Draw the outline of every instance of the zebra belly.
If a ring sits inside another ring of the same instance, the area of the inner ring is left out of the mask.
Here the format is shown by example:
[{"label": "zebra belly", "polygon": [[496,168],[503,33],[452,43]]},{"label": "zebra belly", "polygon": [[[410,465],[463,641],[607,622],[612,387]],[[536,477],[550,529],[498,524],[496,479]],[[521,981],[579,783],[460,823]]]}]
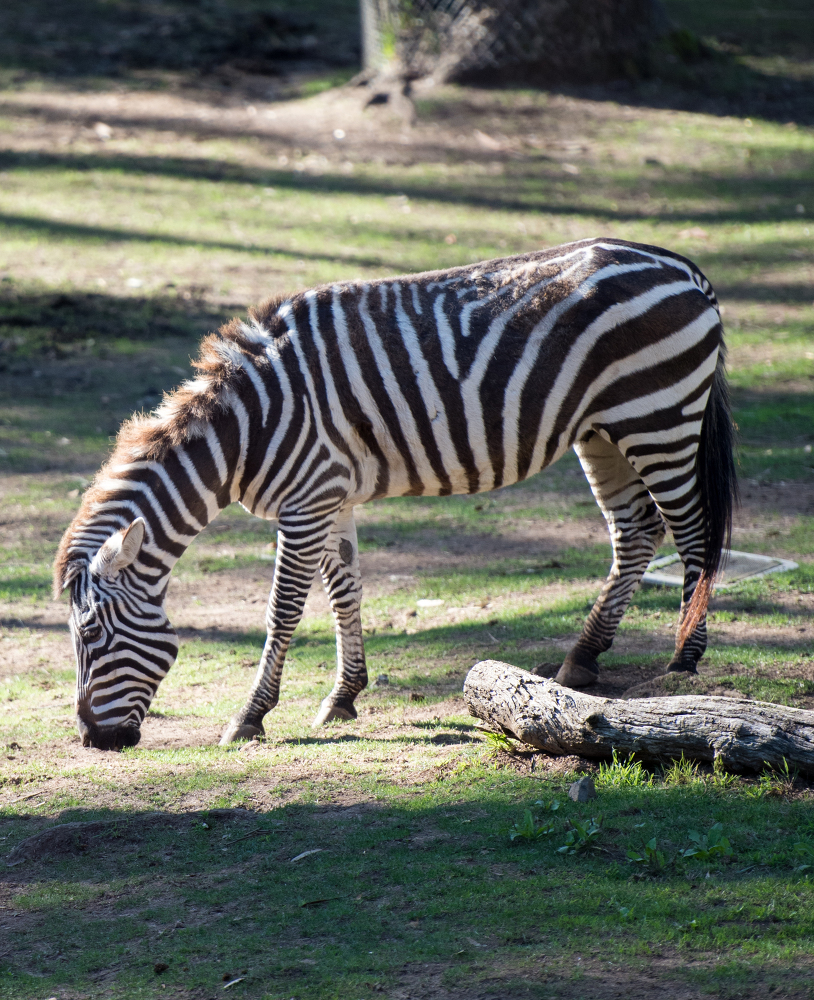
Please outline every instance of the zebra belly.
[{"label": "zebra belly", "polygon": [[501,474],[486,454],[482,456],[473,469],[449,459],[444,463],[444,480],[440,478],[422,448],[413,445],[411,456],[421,484],[418,488],[401,454],[389,437],[379,442],[388,467],[388,490],[383,494],[377,493],[376,484],[379,472],[379,466],[375,456],[367,449],[358,456],[361,475],[361,480],[349,498],[349,504],[354,505],[381,497],[463,495],[488,492],[523,481],[535,475],[558,460],[570,447],[570,442],[558,448],[549,461],[542,461],[530,466],[525,475],[518,475],[516,464],[511,470],[504,468]]}]

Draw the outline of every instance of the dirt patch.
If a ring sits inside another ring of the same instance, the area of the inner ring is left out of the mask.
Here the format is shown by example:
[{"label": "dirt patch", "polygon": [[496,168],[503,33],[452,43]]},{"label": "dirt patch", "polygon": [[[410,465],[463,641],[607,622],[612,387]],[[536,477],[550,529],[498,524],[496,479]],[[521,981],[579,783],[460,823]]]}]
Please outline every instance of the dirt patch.
[{"label": "dirt patch", "polygon": [[[600,963],[589,956],[577,955],[564,968],[564,963],[540,954],[517,968],[496,971],[488,965],[489,947],[472,938],[468,949],[473,962],[467,966],[466,975],[456,970],[455,979],[466,980],[466,985],[449,985],[450,968],[442,963],[408,966],[401,973],[399,985],[386,994],[392,1000],[531,1000],[542,995],[568,1000],[660,1000],[667,994],[673,1000],[705,1000],[711,993],[680,981],[703,969],[714,969],[717,959],[713,956],[701,955],[688,959],[673,955],[649,955],[646,968],[636,968],[634,963],[620,964]],[[753,977],[752,985],[739,989],[735,995],[750,1000],[763,1000],[768,995],[789,1000],[799,1000],[810,995],[806,988],[786,990],[781,984],[785,974],[779,969],[778,974]],[[586,951],[590,950],[590,943],[586,942]]]},{"label": "dirt patch", "polygon": [[197,823],[219,821],[246,822],[254,817],[253,813],[237,809],[212,809],[197,813],[187,812],[178,814],[164,813],[132,814],[109,820],[67,822],[50,826],[26,838],[14,847],[6,858],[6,865],[11,868],[28,861],[35,862],[55,859],[61,857],[84,854],[89,851],[97,851],[106,844],[114,842],[118,845],[141,843],[150,832],[161,829],[177,829],[186,828]]},{"label": "dirt patch", "polygon": [[768,482],[746,479],[741,481],[741,508],[735,512],[733,524],[733,533],[741,532],[748,536],[767,524],[766,515],[780,515],[779,521],[773,517],[771,527],[780,531],[789,529],[784,519],[797,516],[814,514],[814,491],[810,482]]}]

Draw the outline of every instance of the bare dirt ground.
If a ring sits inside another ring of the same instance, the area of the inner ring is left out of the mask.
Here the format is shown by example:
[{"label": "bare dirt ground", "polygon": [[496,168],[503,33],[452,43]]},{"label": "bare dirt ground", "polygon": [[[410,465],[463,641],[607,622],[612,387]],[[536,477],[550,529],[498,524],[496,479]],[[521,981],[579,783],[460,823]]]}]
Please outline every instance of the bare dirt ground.
[{"label": "bare dirt ground", "polygon": [[[282,103],[253,96],[249,81],[221,96],[211,90],[170,92],[79,93],[67,91],[5,92],[0,111],[28,117],[31,122],[12,139],[12,148],[29,149],[54,144],[63,149],[81,148],[86,144],[95,150],[115,138],[133,138],[143,129],[169,133],[175,142],[188,139],[192,150],[197,140],[222,137],[251,136],[275,146],[290,157],[282,166],[294,165],[306,149],[313,155],[299,164],[304,172],[319,173],[330,163],[358,160],[407,164],[439,160],[449,153],[496,165],[524,150],[547,148],[555,159],[568,160],[576,155],[589,160],[611,149],[617,158],[624,155],[608,140],[573,139],[575,132],[584,133],[618,115],[618,108],[605,102],[552,94],[546,103],[546,136],[507,134],[524,112],[539,106],[533,96],[515,98],[510,117],[498,108],[491,92],[467,91],[465,101],[440,121],[417,121],[412,101],[400,98],[399,93],[349,85],[309,99]],[[663,111],[629,107],[624,113],[632,119],[661,123]],[[412,96],[418,101],[438,91],[431,81],[418,84]],[[492,131],[471,131],[473,117]],[[640,146],[635,154],[637,163],[643,153]],[[386,104],[374,99],[388,96]],[[109,128],[99,131],[98,121]]]}]

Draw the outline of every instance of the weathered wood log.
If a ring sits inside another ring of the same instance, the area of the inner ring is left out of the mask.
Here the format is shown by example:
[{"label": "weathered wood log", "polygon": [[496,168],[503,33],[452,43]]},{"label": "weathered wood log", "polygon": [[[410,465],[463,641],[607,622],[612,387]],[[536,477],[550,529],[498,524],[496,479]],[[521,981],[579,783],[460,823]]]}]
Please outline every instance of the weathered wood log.
[{"label": "weathered wood log", "polygon": [[463,693],[471,714],[525,743],[553,755],[577,755],[606,758],[613,752],[635,753],[644,759],[661,760],[682,756],[707,762],[719,759],[728,770],[741,771],[781,767],[785,759],[789,767],[814,774],[814,712],[767,703],[722,697],[686,696],[617,700],[593,696],[561,686],[503,662],[487,660],[475,664],[466,677]]}]

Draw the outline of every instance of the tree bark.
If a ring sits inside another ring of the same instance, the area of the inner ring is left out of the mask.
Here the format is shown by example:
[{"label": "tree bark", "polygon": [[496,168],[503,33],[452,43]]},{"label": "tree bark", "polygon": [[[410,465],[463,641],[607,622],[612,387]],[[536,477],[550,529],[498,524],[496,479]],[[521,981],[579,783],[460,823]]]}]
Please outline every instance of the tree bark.
[{"label": "tree bark", "polygon": [[432,74],[436,79],[475,83],[523,82],[528,83],[585,82],[640,75],[652,62],[651,45],[668,32],[671,23],[658,0],[447,0],[360,0],[364,69],[379,72],[394,60],[408,79]]},{"label": "tree bark", "polygon": [[572,754],[608,758],[614,749],[654,760],[684,756],[704,761],[720,760],[728,770],[739,771],[782,767],[783,761],[803,772],[814,773],[814,712],[767,703],[720,697],[688,696],[619,700],[597,697],[563,687],[505,663],[486,659],[474,665],[464,682],[464,696],[471,714],[525,743],[556,756]]}]

